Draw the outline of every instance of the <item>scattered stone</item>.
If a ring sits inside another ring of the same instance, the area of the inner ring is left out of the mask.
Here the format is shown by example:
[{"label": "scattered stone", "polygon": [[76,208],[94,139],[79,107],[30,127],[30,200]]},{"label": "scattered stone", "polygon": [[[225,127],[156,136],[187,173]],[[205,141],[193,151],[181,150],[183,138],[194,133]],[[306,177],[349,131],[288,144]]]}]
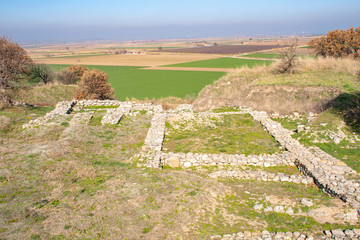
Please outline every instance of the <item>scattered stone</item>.
[{"label": "scattered stone", "polygon": [[303,124],[299,124],[297,127],[297,133],[301,133],[299,132],[304,131],[305,125]]},{"label": "scattered stone", "polygon": [[332,230],[331,232],[333,237],[338,238],[343,238],[345,237],[345,233],[340,229],[335,229],[337,230]]},{"label": "scattered stone", "polygon": [[286,211],[287,214],[292,215],[294,214],[294,212],[292,208],[293,207],[289,207]]},{"label": "scattered stone", "polygon": [[264,212],[274,211],[272,210],[274,209],[270,206],[267,206],[266,208],[265,206]]},{"label": "scattered stone", "polygon": [[258,204],[254,206],[253,209],[255,210],[259,210],[263,209],[263,204]]},{"label": "scattered stone", "polygon": [[280,213],[284,213],[284,208],[285,207],[281,206],[278,205],[274,207],[274,211]]},{"label": "scattered stone", "polygon": [[313,202],[310,200],[304,198],[300,200],[300,203],[304,206],[309,207],[313,206]]}]

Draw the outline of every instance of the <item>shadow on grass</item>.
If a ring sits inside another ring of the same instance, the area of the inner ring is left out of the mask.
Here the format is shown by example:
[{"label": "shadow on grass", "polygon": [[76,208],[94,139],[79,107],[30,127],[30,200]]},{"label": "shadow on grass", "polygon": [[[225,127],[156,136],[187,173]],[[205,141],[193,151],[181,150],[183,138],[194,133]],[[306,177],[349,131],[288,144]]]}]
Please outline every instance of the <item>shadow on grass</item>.
[{"label": "shadow on grass", "polygon": [[358,92],[348,93],[343,93],[338,96],[329,102],[328,102],[327,106],[328,108],[332,108],[338,111],[342,114],[347,125],[351,127],[355,132],[360,133],[360,91],[356,91]]}]

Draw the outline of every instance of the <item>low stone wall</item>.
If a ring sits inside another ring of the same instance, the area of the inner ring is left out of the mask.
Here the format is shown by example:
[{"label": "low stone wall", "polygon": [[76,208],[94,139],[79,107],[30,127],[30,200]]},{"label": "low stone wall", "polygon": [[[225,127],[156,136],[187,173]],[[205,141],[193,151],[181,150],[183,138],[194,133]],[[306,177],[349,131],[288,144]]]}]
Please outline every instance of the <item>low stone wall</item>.
[{"label": "low stone wall", "polygon": [[294,166],[295,159],[295,155],[289,152],[284,152],[280,154],[278,153],[273,154],[253,155],[246,156],[243,154],[236,154],[232,155],[228,154],[211,154],[189,153],[162,153],[161,158],[162,164],[166,166],[182,167],[201,166],[228,165],[235,166],[239,166],[248,165],[270,167],[270,166],[287,165]]},{"label": "low stone wall", "polygon": [[220,177],[225,178],[249,179],[255,179],[263,181],[288,182],[299,184],[301,183],[304,184],[309,184],[313,183],[313,179],[311,177],[307,177],[302,175],[289,175],[282,173],[271,173],[263,171],[240,171],[232,170],[234,171],[226,170],[220,170],[222,171],[217,171],[210,174],[209,173],[209,177],[216,178]]},{"label": "low stone wall", "polygon": [[290,240],[321,239],[333,239],[337,240],[354,239],[360,239],[360,229],[349,229],[345,230],[339,229],[329,231],[329,230],[324,231],[323,234],[308,234],[297,232],[270,232],[266,231],[258,232],[250,232],[248,231],[231,234],[220,236],[219,235],[211,237],[211,239],[232,240],[242,239],[246,240],[249,239],[265,240],[286,239]]},{"label": "low stone wall", "polygon": [[45,116],[32,120],[30,120],[29,123],[23,125],[23,128],[29,128],[46,124],[49,121],[55,117],[55,116],[62,115],[70,114],[73,108],[73,107],[76,103],[76,101],[64,101],[57,103],[57,104],[54,110],[48,113],[47,112]]},{"label": "low stone wall", "polygon": [[77,111],[90,106],[105,106],[103,107],[110,106],[118,106],[118,109],[124,111],[130,112],[131,111],[140,111],[144,110],[148,112],[149,114],[163,112],[161,105],[154,105],[150,103],[146,103],[142,104],[129,102],[121,102],[117,100],[79,100],[76,105],[74,109]]},{"label": "low stone wall", "polygon": [[148,131],[144,144],[142,148],[142,157],[140,158],[145,158],[147,163],[148,168],[149,167],[157,167],[157,168],[161,167],[161,159],[160,159],[162,147],[164,139],[165,131],[165,125],[167,114],[165,113],[158,113],[153,116],[151,123],[151,125]]},{"label": "low stone wall", "polygon": [[339,198],[345,202],[347,202],[359,211],[360,207],[360,184],[355,181],[345,179],[344,174],[352,173],[356,173],[354,170],[347,166],[342,162],[336,159],[329,159],[324,161],[318,157],[326,154],[324,153],[320,153],[321,149],[316,149],[314,154],[308,149],[303,146],[296,140],[291,137],[290,131],[283,128],[280,123],[272,121],[265,112],[261,112],[249,109],[248,111],[250,115],[252,115],[255,120],[259,121],[278,142],[286,149],[295,155],[296,159],[295,163],[302,173],[313,178],[315,183],[319,188],[328,193]]}]

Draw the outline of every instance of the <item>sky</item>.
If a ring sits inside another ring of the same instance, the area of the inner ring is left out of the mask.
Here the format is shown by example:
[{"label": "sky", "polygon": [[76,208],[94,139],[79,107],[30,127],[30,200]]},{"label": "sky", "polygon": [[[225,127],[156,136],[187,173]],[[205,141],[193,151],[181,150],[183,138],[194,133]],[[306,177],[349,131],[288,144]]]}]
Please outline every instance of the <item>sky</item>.
[{"label": "sky", "polygon": [[323,34],[335,29],[345,29],[360,26],[360,0],[354,0],[199,0],[100,0],[0,0],[0,35],[6,34],[18,41],[70,41],[93,40],[139,40],[185,38],[220,37],[260,36],[303,34]]}]

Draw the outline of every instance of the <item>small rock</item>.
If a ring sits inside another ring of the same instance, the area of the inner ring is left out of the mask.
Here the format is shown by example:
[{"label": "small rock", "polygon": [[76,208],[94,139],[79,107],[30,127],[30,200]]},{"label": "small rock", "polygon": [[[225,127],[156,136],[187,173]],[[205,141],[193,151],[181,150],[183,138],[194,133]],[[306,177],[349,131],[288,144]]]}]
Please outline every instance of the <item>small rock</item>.
[{"label": "small rock", "polygon": [[188,168],[186,167],[191,167],[192,164],[189,162],[185,162],[184,165],[184,167]]},{"label": "small rock", "polygon": [[314,205],[313,204],[312,201],[304,198],[300,200],[300,203],[304,206],[310,207]]},{"label": "small rock", "polygon": [[347,221],[353,222],[351,221],[357,222],[358,220],[358,215],[356,210],[354,210],[350,212],[345,214],[344,220]]},{"label": "small rock", "polygon": [[180,167],[180,163],[179,159],[172,157],[167,160],[168,164],[169,167],[173,168]]},{"label": "small rock", "polygon": [[351,230],[347,229],[349,230],[345,230],[345,232],[344,232],[346,236],[347,237],[351,238],[355,236],[355,233]]},{"label": "small rock", "polygon": [[263,204],[258,204],[254,206],[253,209],[256,210],[261,210],[263,208]]},{"label": "small rock", "polygon": [[267,206],[264,210],[264,212],[273,211],[273,208],[271,206]]},{"label": "small rock", "polygon": [[333,236],[333,237],[338,238],[343,238],[345,237],[345,233],[340,229],[336,229],[331,231]]},{"label": "small rock", "polygon": [[284,212],[284,208],[285,207],[281,206],[278,205],[274,207],[274,211],[279,213],[283,213]]},{"label": "small rock", "polygon": [[287,214],[292,215],[294,214],[294,212],[292,208],[293,207],[289,207],[286,211]]},{"label": "small rock", "polygon": [[305,126],[304,124],[299,124],[297,127],[297,133],[298,133],[304,130]]}]

